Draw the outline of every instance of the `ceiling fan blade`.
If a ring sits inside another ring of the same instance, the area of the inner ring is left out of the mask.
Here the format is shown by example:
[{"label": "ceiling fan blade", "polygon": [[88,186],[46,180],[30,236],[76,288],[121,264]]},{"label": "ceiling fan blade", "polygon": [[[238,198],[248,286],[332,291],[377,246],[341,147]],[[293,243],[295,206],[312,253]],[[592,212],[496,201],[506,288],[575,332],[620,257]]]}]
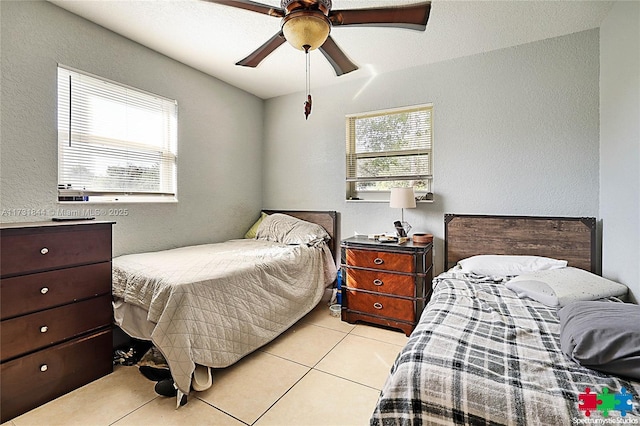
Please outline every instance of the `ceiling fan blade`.
[{"label": "ceiling fan blade", "polygon": [[238,65],[250,67],[254,67],[258,66],[260,62],[286,41],[286,40],[282,31],[276,34],[261,46],[248,56],[235,64]]},{"label": "ceiling fan blade", "polygon": [[329,15],[330,20],[334,26],[345,26],[352,25],[393,27],[424,31],[429,17],[431,4],[430,1],[411,5],[392,7],[361,9],[350,9],[331,11]]},{"label": "ceiling fan blade", "polygon": [[324,55],[330,63],[338,76],[345,74],[358,69],[358,68],[346,55],[335,42],[330,35],[321,47],[320,45],[319,49]]},{"label": "ceiling fan blade", "polygon": [[249,0],[202,0],[209,2],[242,9],[247,10],[280,18],[284,17],[285,13],[283,9],[279,8],[275,8],[271,6]]}]

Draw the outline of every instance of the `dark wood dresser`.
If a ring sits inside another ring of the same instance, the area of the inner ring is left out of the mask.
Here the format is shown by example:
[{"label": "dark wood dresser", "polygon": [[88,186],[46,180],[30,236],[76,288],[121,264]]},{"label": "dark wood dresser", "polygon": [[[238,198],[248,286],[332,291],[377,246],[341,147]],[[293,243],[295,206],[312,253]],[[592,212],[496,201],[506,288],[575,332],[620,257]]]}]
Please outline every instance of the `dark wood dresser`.
[{"label": "dark wood dresser", "polygon": [[63,222],[10,223],[0,225],[0,399],[1,422],[4,422],[107,374],[113,371],[112,348],[111,266],[112,252],[112,222],[100,221],[71,221]]},{"label": "dark wood dresser", "polygon": [[408,336],[414,329],[421,313],[431,294],[432,270],[432,244],[419,245],[410,241],[404,244],[384,243],[364,237],[353,237],[342,241],[341,248],[343,285],[342,290],[342,320],[353,323],[359,320],[400,329]]}]

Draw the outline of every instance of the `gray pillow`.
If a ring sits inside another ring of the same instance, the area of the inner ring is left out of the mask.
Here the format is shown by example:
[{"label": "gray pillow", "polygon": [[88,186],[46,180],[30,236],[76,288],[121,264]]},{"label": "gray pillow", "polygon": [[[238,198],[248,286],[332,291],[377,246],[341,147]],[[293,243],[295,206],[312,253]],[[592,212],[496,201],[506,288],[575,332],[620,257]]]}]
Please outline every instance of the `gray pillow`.
[{"label": "gray pillow", "polygon": [[515,292],[520,297],[528,297],[551,307],[561,307],[575,301],[592,301],[613,296],[618,297],[625,296],[629,290],[626,286],[581,269],[570,267],[565,268],[539,271],[516,277],[507,282],[506,287]]},{"label": "gray pillow", "polygon": [[295,218],[286,214],[276,213],[265,217],[259,225],[256,234],[256,239],[278,242],[285,244],[297,244],[316,245],[325,241],[329,241],[330,237],[326,230],[319,225]]},{"label": "gray pillow", "polygon": [[561,349],[569,357],[585,367],[616,375],[640,379],[640,305],[625,303],[615,303],[604,301],[582,301],[572,303],[559,310]]}]

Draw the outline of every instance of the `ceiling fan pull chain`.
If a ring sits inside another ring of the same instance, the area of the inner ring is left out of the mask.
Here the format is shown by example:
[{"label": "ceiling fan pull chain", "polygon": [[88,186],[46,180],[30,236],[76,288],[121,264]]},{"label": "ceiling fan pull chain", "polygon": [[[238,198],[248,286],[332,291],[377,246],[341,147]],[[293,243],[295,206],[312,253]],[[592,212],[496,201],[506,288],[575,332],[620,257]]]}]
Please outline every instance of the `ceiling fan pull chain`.
[{"label": "ceiling fan pull chain", "polygon": [[304,112],[306,121],[311,113],[312,100],[310,92],[310,57],[309,52],[310,46],[308,45],[303,46],[305,50],[306,60],[306,89],[307,99],[304,104]]}]

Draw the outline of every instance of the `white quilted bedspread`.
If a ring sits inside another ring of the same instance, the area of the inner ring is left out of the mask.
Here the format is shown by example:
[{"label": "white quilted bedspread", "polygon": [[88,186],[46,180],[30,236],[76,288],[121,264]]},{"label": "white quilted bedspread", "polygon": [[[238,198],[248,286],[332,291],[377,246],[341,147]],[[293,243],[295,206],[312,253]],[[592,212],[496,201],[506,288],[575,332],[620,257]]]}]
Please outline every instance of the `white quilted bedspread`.
[{"label": "white quilted bedspread", "polygon": [[244,356],[274,339],[317,305],[326,287],[335,280],[336,268],[327,246],[286,245],[263,240],[245,239],[221,243],[192,246],[158,252],[127,255],[113,259],[113,294],[127,303],[139,306],[148,311],[147,321],[153,322],[151,340],[167,359],[176,384],[182,392],[188,393],[195,364],[218,368],[231,365]]}]

